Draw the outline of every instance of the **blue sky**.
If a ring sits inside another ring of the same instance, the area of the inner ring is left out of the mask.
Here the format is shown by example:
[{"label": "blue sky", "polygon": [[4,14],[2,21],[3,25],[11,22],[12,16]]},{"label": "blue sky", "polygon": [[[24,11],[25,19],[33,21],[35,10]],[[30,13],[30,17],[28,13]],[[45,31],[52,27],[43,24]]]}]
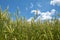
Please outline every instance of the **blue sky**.
[{"label": "blue sky", "polygon": [[[35,15],[35,11],[38,10],[39,13],[39,16],[36,19],[38,19],[38,18],[49,19],[50,18],[51,19],[52,16],[50,16],[54,14],[54,15],[57,15],[55,14],[57,12],[57,13],[60,13],[60,0],[0,0],[0,5],[2,7],[2,10],[4,11],[6,7],[9,6],[9,10],[13,14],[14,14],[18,6],[20,11],[20,15],[22,15],[22,16],[26,16],[26,17],[28,20],[31,20],[31,18],[33,18],[34,15]],[[54,12],[53,14],[52,12]],[[43,17],[43,16],[45,16]],[[47,17],[49,17],[47,18]],[[50,13],[50,14],[49,14]],[[51,13],[52,13],[52,14]],[[48,15],[47,15],[48,14]],[[44,18],[45,17],[45,18]]]}]

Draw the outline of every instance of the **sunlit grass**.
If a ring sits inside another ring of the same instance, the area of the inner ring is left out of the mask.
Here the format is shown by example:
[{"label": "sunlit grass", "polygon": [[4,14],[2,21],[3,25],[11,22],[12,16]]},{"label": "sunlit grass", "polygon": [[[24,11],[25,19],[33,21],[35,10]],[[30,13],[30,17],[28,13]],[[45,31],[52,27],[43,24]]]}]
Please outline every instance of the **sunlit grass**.
[{"label": "sunlit grass", "polygon": [[2,10],[0,8],[0,40],[60,40],[60,21],[57,19],[50,20],[55,22],[44,21],[43,23],[39,20],[36,22],[35,23],[33,18],[30,25],[29,21],[28,23],[27,20],[24,16],[24,20],[21,16],[19,19],[17,15],[16,17],[15,15],[16,19],[14,22],[8,14],[7,16],[8,13],[8,9],[6,9],[3,13]]}]

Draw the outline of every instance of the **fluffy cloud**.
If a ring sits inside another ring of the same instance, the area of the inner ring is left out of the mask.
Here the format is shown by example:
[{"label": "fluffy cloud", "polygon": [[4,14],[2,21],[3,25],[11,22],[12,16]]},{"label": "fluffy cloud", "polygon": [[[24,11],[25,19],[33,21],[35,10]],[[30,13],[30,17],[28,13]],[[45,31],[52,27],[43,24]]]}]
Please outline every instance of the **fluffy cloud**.
[{"label": "fluffy cloud", "polygon": [[39,11],[41,10],[32,10],[31,13],[34,13],[36,16],[36,11],[38,11],[38,14],[42,13]]},{"label": "fluffy cloud", "polygon": [[42,12],[41,15],[43,20],[46,19],[52,19],[51,15],[53,15],[54,14],[56,10],[54,9],[53,8],[49,13],[49,11],[45,12]]},{"label": "fluffy cloud", "polygon": [[50,4],[54,6],[55,5],[56,5],[60,6],[60,0],[51,0],[50,3]]},{"label": "fluffy cloud", "polygon": [[[42,12],[39,10],[38,11],[38,16],[40,13],[40,17],[39,15],[35,20],[36,21],[39,19],[44,20],[48,19],[46,20],[51,19],[52,19],[52,15],[54,14],[56,10],[54,9],[50,10],[52,11]],[[30,12],[36,14],[36,10],[33,10]],[[34,17],[29,18],[31,19],[27,19],[30,21],[32,21],[30,20]]]}]

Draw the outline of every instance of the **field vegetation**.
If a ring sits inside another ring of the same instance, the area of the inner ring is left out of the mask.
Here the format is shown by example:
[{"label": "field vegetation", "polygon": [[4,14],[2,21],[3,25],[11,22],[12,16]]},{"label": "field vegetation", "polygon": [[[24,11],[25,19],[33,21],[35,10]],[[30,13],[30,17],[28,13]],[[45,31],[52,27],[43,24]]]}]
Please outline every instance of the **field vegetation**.
[{"label": "field vegetation", "polygon": [[15,16],[16,20],[12,20],[11,17],[12,14],[9,14],[8,8],[7,10],[6,8],[3,12],[1,8],[0,7],[0,40],[60,40],[60,22],[57,18],[53,19],[52,17],[51,22],[48,20],[46,20],[43,22],[39,20],[36,22],[35,23],[33,18],[31,22],[29,22],[27,21],[26,17],[18,17],[18,9]]}]

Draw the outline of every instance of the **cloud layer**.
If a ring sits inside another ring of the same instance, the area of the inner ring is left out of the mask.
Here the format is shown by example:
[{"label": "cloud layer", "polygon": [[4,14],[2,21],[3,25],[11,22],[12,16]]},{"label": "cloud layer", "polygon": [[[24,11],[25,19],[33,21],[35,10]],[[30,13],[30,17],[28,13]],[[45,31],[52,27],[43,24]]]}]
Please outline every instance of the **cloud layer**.
[{"label": "cloud layer", "polygon": [[50,3],[50,4],[54,6],[55,5],[56,5],[60,6],[60,0],[51,0]]},{"label": "cloud layer", "polygon": [[[52,19],[52,15],[57,11],[54,9],[50,10],[52,11],[42,12],[39,10],[38,11],[38,15],[41,15],[39,16],[34,20],[37,21],[39,19],[44,20],[48,19],[46,20],[51,19]],[[36,14],[36,10],[33,10],[30,12]],[[27,20],[30,21],[31,21],[33,17],[32,17]]]}]

